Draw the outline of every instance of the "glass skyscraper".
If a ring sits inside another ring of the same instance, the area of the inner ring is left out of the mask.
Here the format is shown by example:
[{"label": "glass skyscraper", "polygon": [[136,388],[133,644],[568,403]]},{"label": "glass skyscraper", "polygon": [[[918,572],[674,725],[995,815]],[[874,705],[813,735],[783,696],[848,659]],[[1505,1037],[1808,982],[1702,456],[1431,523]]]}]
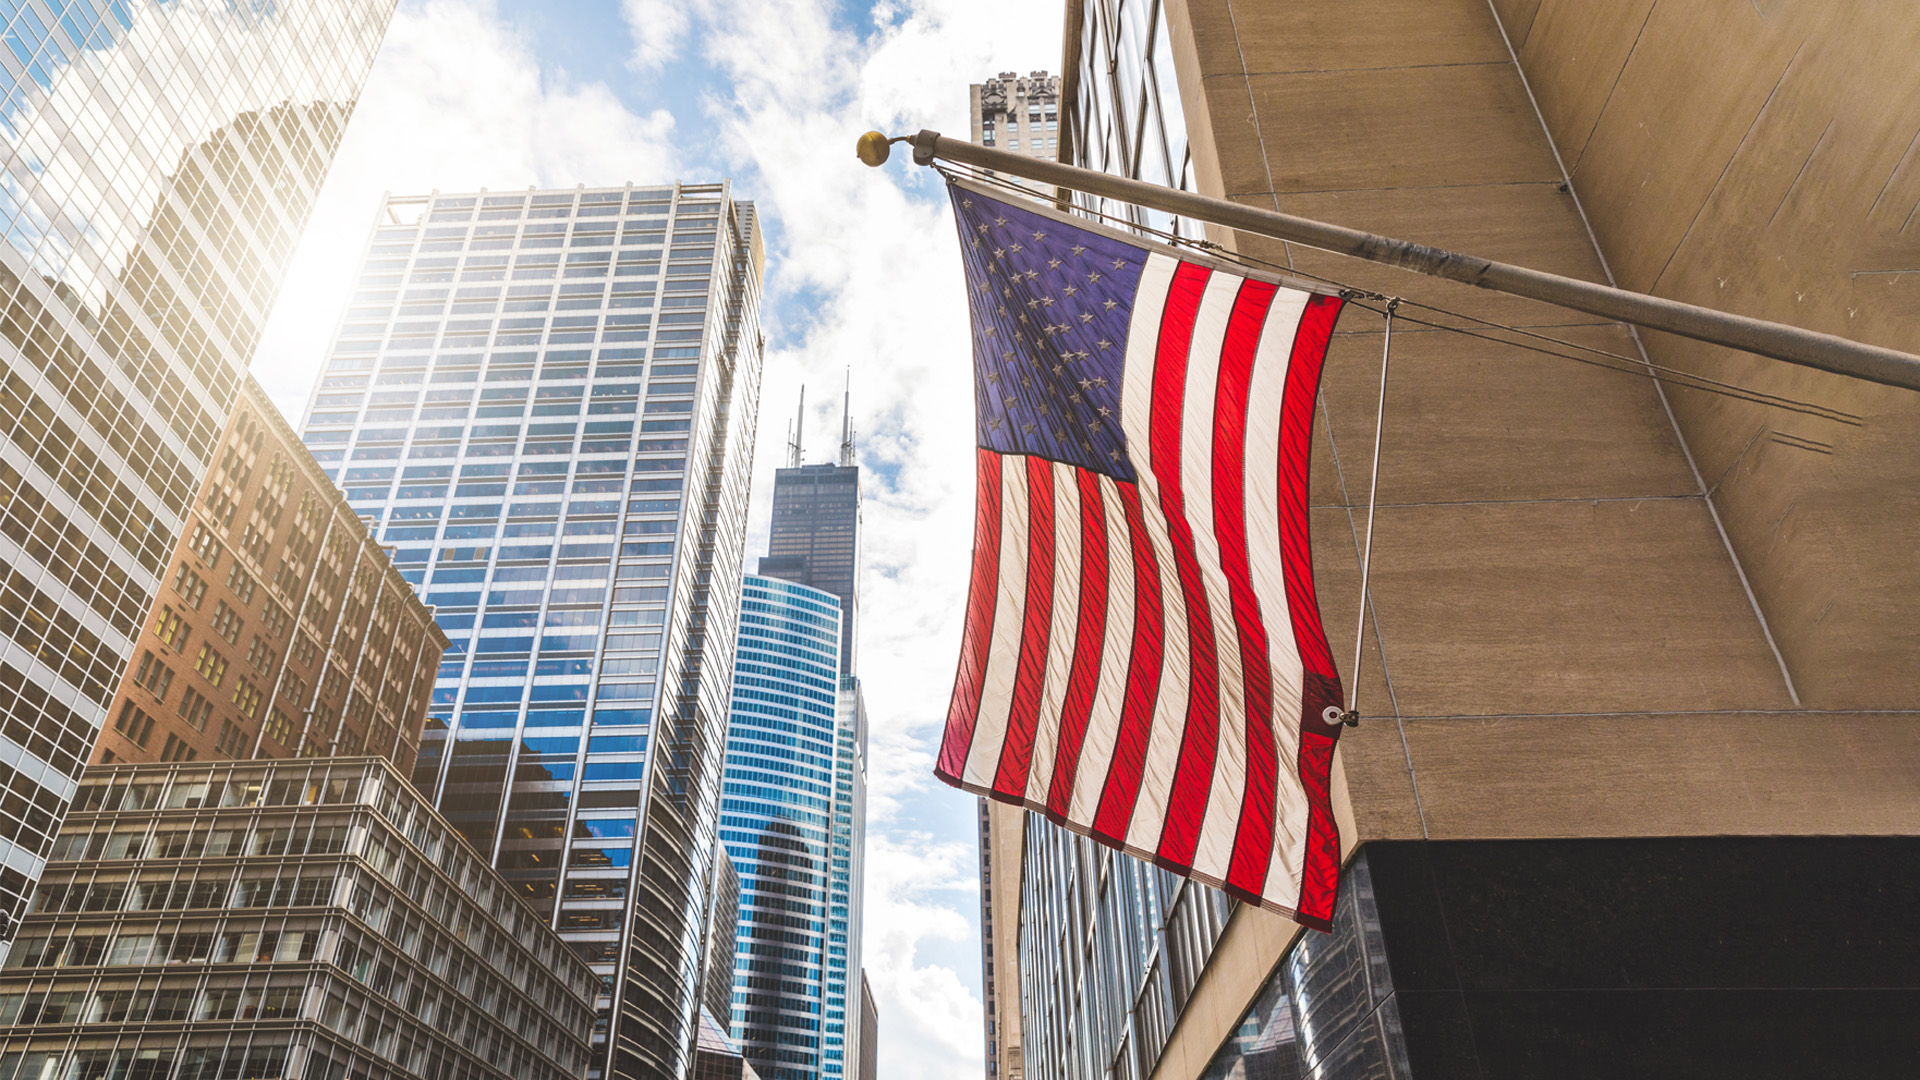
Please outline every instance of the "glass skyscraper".
[{"label": "glass skyscraper", "polygon": [[841,655],[840,672],[848,675],[854,673],[858,606],[856,584],[859,562],[860,501],[859,468],[845,460],[839,464],[798,465],[776,470],[768,555],[760,560],[759,573],[824,589],[839,598],[842,610],[842,638],[847,644]]},{"label": "glass skyscraper", "polygon": [[832,838],[828,872],[827,987],[822,1076],[854,1078],[873,1070],[864,1055],[877,1034],[863,1008],[865,976],[862,964],[866,773],[868,730],[864,699],[857,676],[841,675],[837,707]]},{"label": "glass skyscraper", "polygon": [[841,601],[825,590],[768,576],[748,576],[744,589],[720,833],[740,873],[740,903],[732,1024],[743,1054],[765,1080],[814,1080],[846,1077],[859,1044],[859,899],[864,823],[865,718],[852,676],[841,676]]},{"label": "glass skyscraper", "polygon": [[761,367],[758,309],[764,250],[755,211],[721,184],[389,196],[380,208],[355,291],[303,423],[304,437],[430,604],[453,643],[441,671],[413,782],[564,935],[605,981],[592,1076],[685,1076],[694,1043],[741,574],[744,516]]},{"label": "glass skyscraper", "polygon": [[202,477],[293,249],[389,19],[394,0],[287,0],[273,4],[224,0],[13,0],[0,9],[0,227],[0,491],[0,711],[0,939],[9,938],[47,855]]},{"label": "glass skyscraper", "polygon": [[[733,1030],[762,1076],[789,1080],[856,1077],[861,1041],[860,969],[867,735],[864,701],[857,672],[857,587],[861,519],[859,470],[855,462],[849,401],[837,463],[801,465],[798,435],[790,447],[790,466],[776,471],[768,554],[759,561],[760,577],[750,579],[771,606],[744,613],[741,650],[755,649],[756,668],[737,675],[733,724],[729,734],[727,796],[730,808],[722,833],[743,870],[766,881],[758,924],[749,924],[743,896]],[[830,600],[838,620],[832,671],[819,671],[817,656],[802,656],[769,637],[770,620],[786,620],[785,639],[823,643],[822,606]],[[818,835],[806,832],[804,851],[763,838],[803,826],[796,799],[817,815]],[[789,731],[798,713],[809,716],[813,732]],[[783,885],[815,893],[803,901],[779,894]],[[765,785],[785,782],[794,788],[784,800]]]}]

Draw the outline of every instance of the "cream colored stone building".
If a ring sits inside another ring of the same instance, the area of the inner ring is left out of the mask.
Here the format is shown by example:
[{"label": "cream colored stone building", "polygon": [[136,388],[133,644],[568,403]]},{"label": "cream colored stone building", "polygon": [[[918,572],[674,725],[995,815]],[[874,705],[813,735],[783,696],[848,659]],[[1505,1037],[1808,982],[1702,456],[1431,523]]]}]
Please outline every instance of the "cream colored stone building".
[{"label": "cream colored stone building", "polygon": [[[1060,144],[1060,78],[1039,70],[1024,77],[1010,71],[969,86],[970,139],[979,144],[1050,160],[1057,156]],[[1041,192],[1041,186],[1010,177],[1010,182]]]}]

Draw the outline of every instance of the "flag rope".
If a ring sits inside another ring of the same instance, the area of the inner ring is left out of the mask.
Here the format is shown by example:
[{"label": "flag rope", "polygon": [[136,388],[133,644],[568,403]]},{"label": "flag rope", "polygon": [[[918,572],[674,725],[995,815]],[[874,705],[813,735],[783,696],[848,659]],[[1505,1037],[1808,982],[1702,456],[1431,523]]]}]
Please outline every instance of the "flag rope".
[{"label": "flag rope", "polygon": [[1350,670],[1352,682],[1347,695],[1348,709],[1338,717],[1337,723],[1358,727],[1360,715],[1358,709],[1361,669],[1369,602],[1371,552],[1377,508],[1377,489],[1384,425],[1384,410],[1387,392],[1392,328],[1400,297],[1387,299],[1384,312],[1382,359],[1370,480],[1367,522],[1362,549],[1360,593],[1353,664]]},{"label": "flag rope", "polygon": [[[1624,374],[1655,379],[1689,389],[1858,427],[1863,419],[1855,414],[1749,388],[1602,349],[1405,298],[1402,303],[1441,315],[1466,320],[1487,328],[1603,358],[1593,359],[1521,341],[1512,341],[1466,328],[1400,314],[1398,318],[1413,325],[1436,329]],[[1352,302],[1359,299],[1386,300],[1385,294],[1354,288],[1334,278],[1240,253],[1208,240],[1192,238],[1142,224],[1128,217],[1076,205],[1071,206],[1076,213],[1114,223],[1175,246],[1190,247],[1231,261],[1258,266],[1336,287]],[[1001,188],[1009,193],[1032,199],[1034,193],[997,175],[987,175],[975,169],[964,175],[968,180]],[[957,170],[936,163],[933,168],[951,181],[963,175]],[[1382,309],[1358,302],[1359,308],[1378,312]]]}]

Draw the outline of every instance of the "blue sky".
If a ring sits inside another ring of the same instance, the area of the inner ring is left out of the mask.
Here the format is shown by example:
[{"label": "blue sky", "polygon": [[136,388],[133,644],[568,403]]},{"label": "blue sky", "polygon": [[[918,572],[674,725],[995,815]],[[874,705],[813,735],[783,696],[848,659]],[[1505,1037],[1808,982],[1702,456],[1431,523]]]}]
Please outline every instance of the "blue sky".
[{"label": "blue sky", "polygon": [[263,340],[254,371],[290,418],[300,415],[381,193],[730,178],[768,221],[769,259],[764,317],[768,340],[747,558],[763,552],[770,478],[802,383],[807,386],[809,460],[822,460],[837,444],[841,379],[851,370],[860,461],[867,470],[860,658],[872,724],[865,962],[881,1008],[881,1074],[893,1078],[978,1078],[982,1046],[974,801],[931,779],[932,754],[952,677],[972,516],[972,427],[969,352],[954,228],[936,177],[902,160],[871,171],[853,159],[852,143],[862,129],[965,131],[967,84],[994,72],[1058,67],[1061,8],[1013,0],[890,0],[848,5],[808,0],[402,0]]}]

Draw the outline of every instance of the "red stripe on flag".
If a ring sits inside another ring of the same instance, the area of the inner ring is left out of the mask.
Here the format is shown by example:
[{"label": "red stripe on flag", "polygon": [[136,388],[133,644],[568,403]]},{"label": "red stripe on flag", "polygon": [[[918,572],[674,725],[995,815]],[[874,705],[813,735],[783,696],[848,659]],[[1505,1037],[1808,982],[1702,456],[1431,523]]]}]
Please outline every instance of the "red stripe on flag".
[{"label": "red stripe on flag", "polygon": [[1079,610],[1074,651],[1060,725],[1054,768],[1047,794],[1047,816],[1056,822],[1064,821],[1070,805],[1081,752],[1099,680],[1105,634],[1109,580],[1106,510],[1099,475],[1086,470],[1076,470],[1081,517]]},{"label": "red stripe on flag", "polygon": [[1325,724],[1321,713],[1329,706],[1343,706],[1344,700],[1320,618],[1313,578],[1307,506],[1308,472],[1314,411],[1327,344],[1343,303],[1336,297],[1316,296],[1307,301],[1294,342],[1283,400],[1279,474],[1280,538],[1286,589],[1294,634],[1303,664],[1303,698],[1299,705],[1300,742],[1297,766],[1309,809],[1301,895],[1295,907],[1300,922],[1328,927],[1333,913],[1340,857],[1337,827],[1332,816],[1329,788],[1332,753],[1341,729]]},{"label": "red stripe on flag", "polygon": [[1251,577],[1246,529],[1245,462],[1248,396],[1255,355],[1277,287],[1263,282],[1247,281],[1240,290],[1226,330],[1215,403],[1213,462],[1213,517],[1239,643],[1246,701],[1246,766],[1242,804],[1225,884],[1229,891],[1253,903],[1261,900],[1272,852],[1279,752],[1272,726],[1272,687],[1268,637]]},{"label": "red stripe on flag", "polygon": [[1284,394],[1279,452],[1280,536],[1288,599],[1304,670],[1338,680],[1320,619],[1313,581],[1307,510],[1310,455],[1315,404],[1328,341],[1342,304],[1337,297],[1315,296],[1307,303],[1296,332]]},{"label": "red stripe on flag", "polygon": [[[1123,847],[1137,799],[1159,686],[1164,650],[1164,619],[1157,561],[1145,529],[1137,490],[1126,492],[1127,515],[1137,570],[1134,640],[1118,738],[1093,825],[1096,837]],[[1183,368],[1210,270],[1183,261],[1174,272],[1162,314],[1155,355],[1149,425],[1150,445],[1163,425],[1156,418],[1164,405],[1160,398],[1162,369],[1176,363]],[[1163,457],[1149,446],[1150,461]],[[1179,426],[1176,418],[1173,427],[1176,440]]]},{"label": "red stripe on flag", "polygon": [[1028,484],[1028,563],[1021,646],[1008,723],[993,787],[995,796],[1019,803],[1025,794],[1044,681],[1052,618],[1056,536],[1052,462],[1038,457],[1027,457],[1026,461]]},{"label": "red stripe on flag", "polygon": [[[1149,430],[1150,459],[1173,549],[1177,578],[1185,604],[1189,649],[1187,711],[1157,855],[1183,872],[1190,868],[1208,803],[1218,739],[1219,704],[1218,665],[1210,605],[1201,579],[1192,529],[1186,515],[1181,463],[1187,378],[1194,318],[1181,311],[1185,327],[1164,320],[1155,367]],[[1211,274],[1204,269],[1183,264],[1175,274],[1173,290],[1192,289],[1195,315]]]},{"label": "red stripe on flag", "polygon": [[976,531],[971,579],[958,667],[942,746],[935,775],[952,785],[960,787],[979,710],[998,590],[1001,520],[1001,456],[987,449],[977,449]]},{"label": "red stripe on flag", "polygon": [[1092,826],[1094,837],[1113,846],[1124,848],[1127,828],[1138,793],[1162,664],[1164,631],[1158,566],[1145,526],[1138,489],[1128,483],[1119,489],[1128,524],[1135,578],[1134,605],[1134,633],[1128,663],[1128,682],[1122,705],[1120,726]]}]

